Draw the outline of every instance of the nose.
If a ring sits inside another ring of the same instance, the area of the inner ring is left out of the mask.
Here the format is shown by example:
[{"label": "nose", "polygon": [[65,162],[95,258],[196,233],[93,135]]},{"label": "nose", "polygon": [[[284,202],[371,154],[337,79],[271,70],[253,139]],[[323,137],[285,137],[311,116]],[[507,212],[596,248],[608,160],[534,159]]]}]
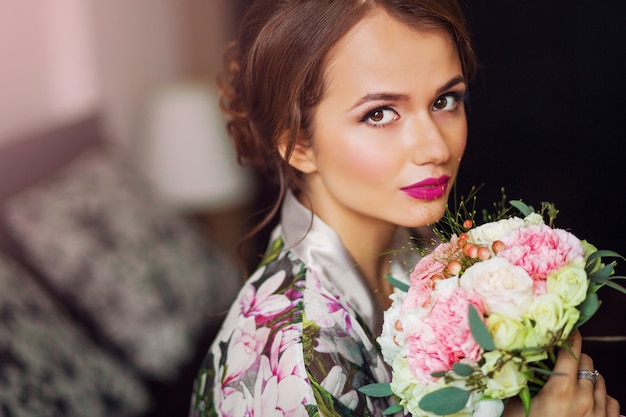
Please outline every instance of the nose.
[{"label": "nose", "polygon": [[410,131],[412,147],[411,152],[412,162],[418,165],[431,164],[441,164],[446,162],[451,156],[451,151],[445,133],[430,114],[418,118],[414,121],[414,125]]}]

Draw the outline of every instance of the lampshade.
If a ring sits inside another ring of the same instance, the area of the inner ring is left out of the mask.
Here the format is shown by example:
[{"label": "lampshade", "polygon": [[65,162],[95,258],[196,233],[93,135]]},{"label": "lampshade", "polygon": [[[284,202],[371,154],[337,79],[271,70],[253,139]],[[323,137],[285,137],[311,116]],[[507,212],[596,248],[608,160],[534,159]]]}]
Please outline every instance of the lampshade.
[{"label": "lampshade", "polygon": [[247,204],[253,198],[254,188],[252,172],[242,167],[236,162],[234,147],[226,133],[225,121],[219,110],[217,93],[213,90],[200,84],[181,84],[168,87],[159,92],[149,105],[146,121],[146,133],[140,155],[144,171],[163,201],[179,211],[192,211],[222,210]]}]

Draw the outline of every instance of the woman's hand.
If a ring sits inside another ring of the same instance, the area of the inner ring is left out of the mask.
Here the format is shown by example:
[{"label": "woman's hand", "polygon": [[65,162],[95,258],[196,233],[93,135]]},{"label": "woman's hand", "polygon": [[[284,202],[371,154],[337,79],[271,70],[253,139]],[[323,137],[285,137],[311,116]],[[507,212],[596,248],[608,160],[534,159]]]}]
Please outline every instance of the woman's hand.
[{"label": "woman's hand", "polygon": [[[590,356],[582,353],[582,337],[579,331],[575,330],[571,338],[572,342],[571,349],[574,356],[564,348],[560,348],[554,370],[556,374],[551,376],[536,396],[531,400],[530,417],[562,416],[573,417],[620,417],[620,404],[613,398],[607,395],[605,381],[602,375],[598,375],[595,387],[591,380],[578,378],[576,373],[580,370],[594,370],[593,362]],[[505,411],[505,417],[525,416],[524,408],[518,398],[514,401],[510,401]]]}]

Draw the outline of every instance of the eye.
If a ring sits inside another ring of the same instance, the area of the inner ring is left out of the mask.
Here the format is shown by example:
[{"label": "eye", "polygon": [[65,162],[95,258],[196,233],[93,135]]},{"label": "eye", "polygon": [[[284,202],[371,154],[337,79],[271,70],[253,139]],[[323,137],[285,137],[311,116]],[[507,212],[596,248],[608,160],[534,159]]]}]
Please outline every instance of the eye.
[{"label": "eye", "polygon": [[360,122],[363,122],[375,127],[383,127],[389,123],[400,118],[396,111],[386,106],[382,106],[368,111],[360,120]]},{"label": "eye", "polygon": [[433,110],[438,111],[451,111],[455,110],[458,106],[460,101],[461,103],[464,99],[462,95],[457,93],[447,93],[437,98],[433,104]]}]

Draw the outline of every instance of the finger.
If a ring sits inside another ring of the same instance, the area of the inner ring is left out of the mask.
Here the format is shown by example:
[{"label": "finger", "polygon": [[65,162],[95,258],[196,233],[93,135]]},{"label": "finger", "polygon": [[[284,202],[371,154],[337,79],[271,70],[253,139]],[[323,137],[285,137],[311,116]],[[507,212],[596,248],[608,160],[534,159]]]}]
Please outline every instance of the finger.
[{"label": "finger", "polygon": [[[584,370],[593,371],[594,369],[593,361],[590,356],[583,353],[580,356],[580,358],[578,370]],[[595,385],[592,380],[585,378],[577,378],[579,387],[587,392],[594,392],[594,388],[597,389],[597,381]],[[604,391],[604,397],[606,397],[606,388]]]},{"label": "finger", "polygon": [[616,415],[608,413],[607,404],[607,395],[606,384],[603,376],[599,374],[597,378],[597,381],[593,395],[594,395],[594,410],[596,415],[609,416],[613,417]]},{"label": "finger", "polygon": [[569,350],[565,348],[559,348],[557,359],[553,371],[560,374],[568,375],[567,380],[574,384],[576,383],[576,376],[579,369],[579,359],[581,355],[582,345],[582,337],[577,329],[571,333],[569,344],[570,346]]}]

